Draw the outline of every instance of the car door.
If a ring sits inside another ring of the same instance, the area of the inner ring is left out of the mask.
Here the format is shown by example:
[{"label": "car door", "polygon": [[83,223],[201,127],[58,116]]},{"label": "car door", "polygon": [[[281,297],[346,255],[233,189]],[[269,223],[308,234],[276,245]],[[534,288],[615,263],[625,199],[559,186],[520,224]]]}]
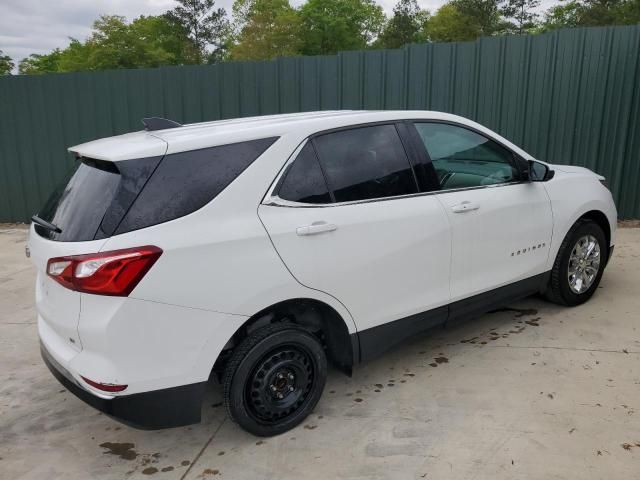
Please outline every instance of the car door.
[{"label": "car door", "polygon": [[[537,276],[545,271],[552,233],[552,215],[550,201],[542,183],[523,181],[515,154],[496,141],[465,126],[438,122],[415,122],[414,126],[430,158],[438,178],[439,188],[435,196],[441,203],[449,219],[452,235],[452,252],[450,290],[452,303],[510,284],[514,287],[494,291],[489,301],[497,304],[511,296],[518,296],[522,289],[537,290]],[[457,314],[453,303],[451,317]],[[474,305],[468,304],[470,311]]]},{"label": "car door", "polygon": [[[372,342],[383,348],[392,344],[396,336],[403,337],[434,323],[442,323],[446,317],[446,305],[449,300],[450,233],[446,215],[435,196],[419,194],[415,176],[395,125],[385,124],[345,129],[313,137],[298,150],[274,188],[259,208],[259,215],[283,261],[294,277],[303,285],[328,293],[343,303],[353,316],[359,331],[371,330],[399,319],[408,319],[397,324],[395,332],[380,329]],[[364,358],[374,345],[362,346],[363,338],[361,334],[361,348]],[[427,310],[431,314],[419,315]]]}]

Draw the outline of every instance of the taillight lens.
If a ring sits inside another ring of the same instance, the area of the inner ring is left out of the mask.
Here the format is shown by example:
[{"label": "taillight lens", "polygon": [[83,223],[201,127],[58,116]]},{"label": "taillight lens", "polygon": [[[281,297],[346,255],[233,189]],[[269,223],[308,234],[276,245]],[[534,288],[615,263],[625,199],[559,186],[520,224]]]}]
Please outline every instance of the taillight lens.
[{"label": "taillight lens", "polygon": [[88,384],[97,389],[107,392],[111,393],[120,392],[124,391],[129,385],[124,385],[112,384],[102,383],[91,380],[83,376],[80,377]]},{"label": "taillight lens", "polygon": [[91,254],[53,258],[48,261],[47,268],[47,274],[66,288],[86,293],[116,296],[128,296],[160,256],[163,252],[160,248],[153,246],[146,246]]}]

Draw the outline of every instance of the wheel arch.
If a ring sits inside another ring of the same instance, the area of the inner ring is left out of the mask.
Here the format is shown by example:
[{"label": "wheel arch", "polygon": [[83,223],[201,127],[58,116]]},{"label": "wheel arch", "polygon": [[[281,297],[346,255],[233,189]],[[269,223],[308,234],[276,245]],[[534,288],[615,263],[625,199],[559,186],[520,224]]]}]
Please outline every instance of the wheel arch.
[{"label": "wheel arch", "polygon": [[561,246],[565,238],[577,223],[584,220],[591,220],[601,227],[605,235],[607,252],[609,254],[614,234],[615,225],[610,224],[612,221],[606,213],[606,209],[600,208],[602,205],[592,203],[580,211],[573,212],[569,215],[562,212],[554,212],[554,216],[559,217],[554,220],[554,229],[552,245],[547,262],[547,269],[551,269],[557,257],[560,253]]},{"label": "wheel arch", "polygon": [[611,227],[608,219],[604,212],[597,210],[590,210],[579,217],[577,221],[574,224],[582,220],[590,220],[597,224],[603,231],[605,235],[607,252],[609,251],[611,242]]},{"label": "wheel arch", "polygon": [[[575,306],[585,302],[592,296],[607,264],[611,250],[611,226],[607,216],[600,210],[592,209],[578,216],[570,225],[567,232],[563,236],[554,258],[548,284],[543,292],[547,299],[556,304],[567,306]],[[582,291],[569,290],[570,286],[567,280],[567,269],[569,260],[566,255],[571,253],[575,246],[575,241],[582,238],[573,233],[588,224],[594,224],[600,227],[606,245],[601,246],[601,255],[605,261],[600,265],[595,279],[587,285],[586,289]]]},{"label": "wheel arch", "polygon": [[229,356],[235,347],[252,332],[264,326],[281,321],[289,321],[300,325],[319,338],[325,349],[328,360],[347,375],[351,375],[352,367],[359,358],[359,345],[356,334],[350,334],[347,323],[337,310],[328,304],[318,299],[302,297],[290,299],[278,302],[262,309],[247,319],[235,332],[229,340],[216,360],[213,371],[218,373],[222,371]]}]

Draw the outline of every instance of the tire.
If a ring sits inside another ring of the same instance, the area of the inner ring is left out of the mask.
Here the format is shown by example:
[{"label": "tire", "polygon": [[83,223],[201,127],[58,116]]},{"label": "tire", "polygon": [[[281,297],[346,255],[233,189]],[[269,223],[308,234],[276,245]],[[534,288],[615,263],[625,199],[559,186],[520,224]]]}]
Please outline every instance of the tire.
[{"label": "tire", "polygon": [[302,422],[312,411],[319,400],[325,385],[327,372],[327,361],[323,347],[315,336],[296,324],[284,322],[269,325],[257,330],[244,339],[233,352],[225,369],[222,382],[225,407],[230,417],[245,430],[257,436],[272,436],[288,431]]},{"label": "tire", "polygon": [[[596,223],[590,220],[580,220],[570,229],[561,245],[551,272],[550,282],[545,295],[548,300],[561,305],[570,306],[579,305],[589,300],[599,285],[607,261],[609,248],[607,244],[605,235],[601,227]],[[582,256],[579,252],[588,251],[592,239],[597,243],[597,249],[599,253],[596,255],[594,246],[590,257],[583,260],[582,265],[574,260]],[[575,271],[578,266],[577,276],[570,276],[569,268]],[[598,257],[597,268],[594,275],[595,265],[594,257]],[[583,281],[579,283],[574,281],[581,277]],[[585,275],[581,274],[580,268],[584,269]],[[589,243],[584,244],[586,238]]]}]

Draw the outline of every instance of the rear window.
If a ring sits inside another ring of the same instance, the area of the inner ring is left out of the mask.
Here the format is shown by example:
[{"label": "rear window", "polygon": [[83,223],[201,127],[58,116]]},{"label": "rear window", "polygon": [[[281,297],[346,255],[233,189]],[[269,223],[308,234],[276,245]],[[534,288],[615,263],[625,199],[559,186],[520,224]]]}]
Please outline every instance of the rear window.
[{"label": "rear window", "polygon": [[272,144],[278,138],[268,138],[157,157],[111,162],[83,158],[70,172],[59,190],[53,193],[37,216],[61,229],[59,233],[35,224],[36,231],[40,236],[58,241],[86,241],[103,238],[165,222],[183,216],[200,208],[213,199]]},{"label": "rear window", "polygon": [[54,192],[38,215],[42,219],[62,229],[60,234],[36,225],[36,230],[40,235],[54,240],[65,241],[84,241],[93,239],[108,207],[112,202],[122,178],[114,163],[87,159],[76,164],[69,173],[63,187]]}]

